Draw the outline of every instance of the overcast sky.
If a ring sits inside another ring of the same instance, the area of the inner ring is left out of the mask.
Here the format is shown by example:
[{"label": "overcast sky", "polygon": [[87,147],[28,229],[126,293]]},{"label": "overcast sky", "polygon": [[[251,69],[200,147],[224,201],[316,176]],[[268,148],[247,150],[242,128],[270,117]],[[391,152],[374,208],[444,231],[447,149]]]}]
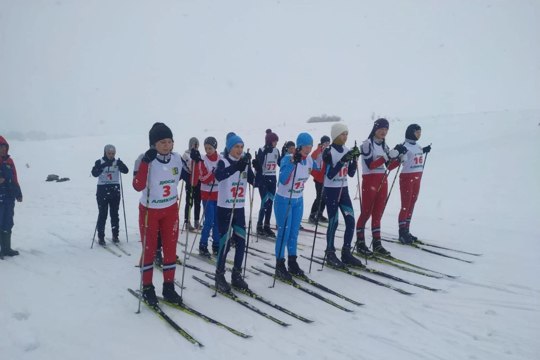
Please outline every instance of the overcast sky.
[{"label": "overcast sky", "polygon": [[462,0],[326,1],[150,1],[118,0],[72,1],[0,0],[0,132],[40,130],[50,133],[87,134],[146,131],[154,121],[210,128],[225,121],[234,126],[259,123],[261,128],[277,123],[306,121],[312,115],[335,114],[350,122],[369,118],[373,112],[391,117],[414,116],[540,107],[540,1],[531,0],[485,1]]}]

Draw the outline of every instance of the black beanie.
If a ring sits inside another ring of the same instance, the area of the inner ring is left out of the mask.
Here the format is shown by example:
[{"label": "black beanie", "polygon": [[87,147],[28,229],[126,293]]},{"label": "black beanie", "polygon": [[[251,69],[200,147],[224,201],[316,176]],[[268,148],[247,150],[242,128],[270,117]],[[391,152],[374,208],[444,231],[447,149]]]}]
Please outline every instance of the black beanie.
[{"label": "black beanie", "polygon": [[328,143],[332,141],[331,140],[329,136],[325,135],[321,137],[320,142],[322,144],[328,142]]},{"label": "black beanie", "polygon": [[417,124],[412,124],[408,126],[406,130],[405,137],[406,139],[414,141],[417,141],[418,139],[415,134],[416,131],[421,130],[421,127]]},{"label": "black beanie", "polygon": [[173,140],[173,136],[172,132],[168,126],[163,123],[157,122],[152,126],[152,127],[149,132],[149,142],[150,146],[154,146],[156,142],[160,141],[161,140],[169,138]]},{"label": "black beanie", "polygon": [[389,129],[389,123],[387,119],[383,118],[380,118],[375,121],[371,132],[369,136],[369,138],[373,138],[374,135],[377,130],[383,128]]},{"label": "black beanie", "polygon": [[204,141],[204,145],[210,145],[215,149],[217,149],[217,145],[218,146],[216,138],[215,138],[211,136],[209,137],[207,137]]}]

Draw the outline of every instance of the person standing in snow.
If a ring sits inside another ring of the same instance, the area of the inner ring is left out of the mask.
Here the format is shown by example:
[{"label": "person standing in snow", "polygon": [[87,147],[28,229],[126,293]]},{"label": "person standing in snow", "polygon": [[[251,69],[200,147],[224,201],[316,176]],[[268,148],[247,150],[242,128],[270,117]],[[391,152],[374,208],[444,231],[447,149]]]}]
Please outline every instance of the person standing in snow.
[{"label": "person standing in snow", "polygon": [[158,303],[152,281],[153,273],[153,262],[157,245],[158,231],[161,237],[163,249],[163,296],[167,301],[179,304],[183,301],[181,297],[174,289],[174,279],[176,267],[176,246],[178,238],[179,225],[178,202],[178,184],[180,180],[183,164],[181,157],[178,153],[172,152],[174,143],[172,132],[168,126],[158,122],[153,125],[149,132],[149,141],[150,147],[145,153],[140,155],[135,164],[133,186],[136,191],[142,192],[139,204],[139,226],[143,248],[143,255],[141,261],[141,273],[143,289],[143,298],[150,306]]},{"label": "person standing in snow", "polygon": [[[199,220],[200,220],[201,202],[200,183],[193,180],[197,177],[194,173],[196,168],[195,164],[202,160],[198,150],[199,146],[199,141],[195,136],[189,139],[189,146],[182,156],[182,158],[187,165],[189,176],[185,188],[186,193],[185,216],[185,226],[188,231],[192,231],[199,230],[200,225]],[[192,226],[188,216],[191,216],[191,209],[194,208],[194,226]]]},{"label": "person standing in snow", "polygon": [[213,137],[207,137],[204,141],[204,147],[206,154],[197,164],[198,169],[197,174],[198,178],[196,182],[200,182],[201,191],[201,195],[204,211],[204,219],[199,246],[199,254],[208,257],[212,256],[208,250],[208,239],[212,230],[212,249],[214,254],[217,254],[219,250],[219,231],[217,213],[218,183],[215,178],[215,171],[219,159],[219,155],[217,151],[217,140]]},{"label": "person standing in snow", "polygon": [[421,127],[417,124],[411,124],[406,129],[404,146],[408,150],[404,157],[400,177],[401,208],[398,216],[399,230],[399,240],[405,244],[410,244],[418,239],[409,232],[410,224],[415,204],[418,198],[423,171],[424,161],[424,154],[431,152],[431,145],[422,148],[418,142],[421,136]]},{"label": "person standing in snow", "polygon": [[[358,147],[354,146],[350,151],[345,145],[348,138],[348,128],[345,124],[337,123],[332,126],[331,131],[332,145],[324,151],[323,160],[326,167],[324,181],[324,193],[329,219],[327,234],[327,247],[325,253],[325,258],[328,265],[337,268],[343,268],[347,265],[361,267],[361,261],[353,256],[351,252],[351,246],[354,230],[354,212],[348,190],[347,177],[354,177],[357,167],[357,159],[360,154]],[[337,210],[340,210],[345,220],[345,226],[344,241],[341,253],[341,261],[335,254],[335,248],[334,241],[337,228],[339,215]]]},{"label": "person standing in snow", "polygon": [[96,227],[98,235],[98,244],[104,246],[105,244],[105,226],[108,212],[110,212],[112,236],[112,241],[119,244],[119,207],[121,198],[120,179],[121,173],[128,174],[128,167],[119,159],[115,159],[116,149],[113,145],[109,144],[104,147],[103,157],[96,161],[91,171],[92,175],[98,178],[96,197],[99,212]]},{"label": "person standing in snow", "polygon": [[[277,227],[277,238],[275,246],[276,266],[275,275],[287,281],[292,281],[292,275],[303,276],[304,272],[300,268],[297,262],[297,243],[298,235],[303,214],[303,196],[304,184],[309,178],[314,165],[314,161],[309,155],[313,146],[313,138],[307,133],[300,133],[297,138],[296,142],[298,146],[294,155],[288,154],[283,157],[280,164],[279,181],[275,201],[275,211]],[[288,258],[288,271],[285,263],[285,248],[287,248]]]},{"label": "person standing in snow", "polygon": [[11,241],[12,229],[14,225],[14,215],[15,201],[22,202],[23,198],[21,188],[19,184],[15,163],[9,154],[9,145],[3,136],[0,136],[0,257],[2,260],[4,256],[14,256],[19,255],[19,252],[11,248]]},{"label": "person standing in snow", "polygon": [[323,158],[323,152],[330,144],[330,138],[325,135],[321,137],[320,143],[315,151],[311,155],[311,157],[317,166],[311,172],[314,181],[316,192],[316,197],[312,205],[309,219],[309,223],[316,224],[318,220],[322,223],[327,223],[328,219],[322,215],[326,206],[322,194],[324,179],[324,170],[322,156]]},{"label": "person standing in snow", "polygon": [[[386,136],[389,129],[389,123],[385,118],[380,118],[375,121],[370,134],[361,146],[363,175],[362,178],[362,204],[361,213],[357,221],[356,227],[357,239],[357,251],[364,256],[371,256],[375,253],[384,256],[391,255],[382,245],[381,240],[381,221],[384,211],[387,194],[387,176],[390,171],[398,167],[404,155],[407,151],[406,147],[400,144],[396,145],[394,149],[390,150],[385,141]],[[370,217],[372,218],[371,227],[373,242],[373,252],[366,246],[364,233],[365,225]]]},{"label": "person standing in snow", "polygon": [[256,171],[256,185],[259,189],[261,200],[261,206],[259,212],[257,224],[257,235],[264,236],[275,238],[275,234],[270,227],[270,223],[274,198],[276,190],[276,173],[279,163],[280,155],[279,151],[276,147],[279,138],[277,134],[273,133],[271,129],[267,129],[265,137],[265,145],[259,149],[253,162],[254,167]]},{"label": "person standing in snow", "polygon": [[249,153],[243,154],[244,143],[238,135],[232,135],[227,138],[226,147],[227,155],[223,156],[218,162],[215,172],[215,178],[219,182],[218,188],[217,214],[220,237],[219,249],[217,262],[215,283],[218,290],[229,293],[230,287],[225,278],[225,262],[232,240],[235,244],[234,264],[231,279],[232,286],[241,289],[247,289],[248,285],[242,278],[242,266],[245,250],[246,227],[244,206],[247,189],[247,183],[254,184],[254,175],[250,165],[251,157]]}]

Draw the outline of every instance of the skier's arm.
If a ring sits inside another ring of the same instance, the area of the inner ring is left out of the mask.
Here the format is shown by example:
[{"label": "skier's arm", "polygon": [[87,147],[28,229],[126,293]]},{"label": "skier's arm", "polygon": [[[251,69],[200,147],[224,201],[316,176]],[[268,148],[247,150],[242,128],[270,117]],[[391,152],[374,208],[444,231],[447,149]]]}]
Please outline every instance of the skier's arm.
[{"label": "skier's arm", "polygon": [[119,159],[117,161],[117,165],[119,169],[120,172],[124,174],[127,174],[129,171],[128,167]]},{"label": "skier's arm", "polygon": [[145,189],[147,184],[146,184],[148,172],[149,170],[149,165],[147,162],[141,161],[138,169],[135,171],[133,181],[133,186],[135,190],[139,192]]},{"label": "skier's arm", "polygon": [[221,181],[229,177],[238,171],[235,163],[230,163],[232,164],[227,167],[225,167],[225,163],[221,160],[220,160],[217,165],[215,172],[215,177],[217,181]]},{"label": "skier's arm", "polygon": [[103,172],[103,168],[100,160],[97,160],[94,165],[91,171],[93,177],[98,177]]},{"label": "skier's arm", "polygon": [[280,165],[279,180],[280,184],[287,185],[290,181],[290,177],[294,170],[294,164],[291,160],[292,156],[288,154],[282,158]]},{"label": "skier's arm", "polygon": [[357,161],[351,161],[349,162],[348,171],[348,176],[350,177],[354,177],[355,174],[357,169]]}]

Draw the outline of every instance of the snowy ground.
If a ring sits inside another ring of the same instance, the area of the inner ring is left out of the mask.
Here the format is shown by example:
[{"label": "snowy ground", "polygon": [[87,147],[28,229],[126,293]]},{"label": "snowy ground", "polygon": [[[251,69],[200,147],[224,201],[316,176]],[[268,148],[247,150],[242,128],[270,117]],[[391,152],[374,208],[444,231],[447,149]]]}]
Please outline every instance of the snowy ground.
[{"label": "snowy ground", "polygon": [[[188,359],[258,358],[347,359],[538,359],[540,355],[540,292],[538,259],[540,231],[536,225],[540,213],[538,140],[540,133],[540,111],[512,112],[507,111],[391,121],[389,144],[400,141],[407,125],[414,120],[423,126],[422,144],[434,143],[429,157],[412,230],[418,235],[437,244],[482,253],[481,257],[458,255],[475,262],[467,264],[396,245],[387,246],[395,256],[446,273],[460,276],[457,280],[427,278],[382,265],[369,263],[373,267],[415,282],[442,289],[436,293],[374,277],[415,293],[408,297],[331,270],[312,271],[313,278],[367,305],[358,307],[328,295],[331,299],[355,311],[347,314],[281,283],[270,290],[270,277],[249,275],[250,288],[316,322],[305,324],[255,301],[248,301],[293,326],[283,328],[220,296],[212,299],[211,292],[191,279],[194,271],[186,270],[184,301],[209,315],[253,336],[247,341],[198,319],[164,306],[170,315],[205,345],[201,350],[185,341],[146,308],[136,316],[137,302],[125,289],[138,287],[139,274],[135,266],[140,250],[137,231],[137,203],[139,195],[131,188],[129,175],[123,179],[129,239],[124,245],[133,255],[118,258],[99,248],[90,249],[97,213],[94,195],[96,180],[89,175],[92,164],[100,156],[103,145],[110,142],[117,146],[119,156],[132,168],[134,160],[147,144],[146,133],[135,136],[87,137],[35,142],[11,142],[10,151],[18,166],[25,202],[17,205],[12,244],[22,255],[0,262],[0,353],[2,359],[135,359],[176,356]],[[183,151],[189,136],[216,136],[222,145],[227,126],[198,133],[195,127],[171,123],[178,151]],[[398,192],[395,188],[383,220],[383,231],[397,232]],[[237,130],[251,149],[260,146],[265,130],[260,125]],[[350,123],[349,146],[355,140],[362,141],[371,129],[370,121]],[[305,122],[292,125],[269,124],[283,139],[296,137],[298,130],[307,128]],[[43,181],[50,172],[72,178],[68,183],[50,183]],[[329,124],[307,125],[316,139],[329,131]],[[306,197],[310,206],[314,191],[311,181],[307,185]],[[255,246],[270,251],[273,244],[261,239]],[[192,264],[211,270],[210,266],[193,257]],[[312,237],[302,233],[300,243],[311,244]],[[155,272],[154,283],[161,290],[161,273]],[[356,190],[355,178],[348,183],[352,197]],[[248,264],[263,264],[261,259],[249,257]],[[318,240],[316,253],[322,254],[323,240]],[[180,281],[182,272],[179,267],[176,277]]]}]

